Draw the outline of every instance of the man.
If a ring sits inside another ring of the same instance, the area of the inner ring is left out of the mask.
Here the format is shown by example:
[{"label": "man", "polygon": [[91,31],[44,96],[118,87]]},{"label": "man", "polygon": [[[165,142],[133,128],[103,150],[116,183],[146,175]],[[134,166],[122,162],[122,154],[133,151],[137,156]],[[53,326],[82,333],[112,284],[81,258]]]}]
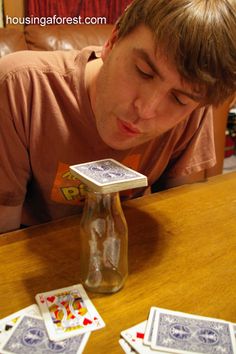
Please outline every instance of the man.
[{"label": "man", "polygon": [[[148,176],[149,185],[164,183],[166,188],[184,183],[201,171],[215,164],[211,106],[221,102],[235,91],[236,83],[236,0],[134,0],[117,23],[110,37],[103,48],[87,48],[80,52],[23,52],[5,56],[0,62],[0,130],[1,134],[0,147],[1,168],[0,173],[0,232],[19,228],[21,224],[30,225],[77,213],[84,196],[82,184],[72,178],[69,172],[69,165],[111,157]],[[123,196],[132,197],[143,194],[145,190],[133,190]]]}]

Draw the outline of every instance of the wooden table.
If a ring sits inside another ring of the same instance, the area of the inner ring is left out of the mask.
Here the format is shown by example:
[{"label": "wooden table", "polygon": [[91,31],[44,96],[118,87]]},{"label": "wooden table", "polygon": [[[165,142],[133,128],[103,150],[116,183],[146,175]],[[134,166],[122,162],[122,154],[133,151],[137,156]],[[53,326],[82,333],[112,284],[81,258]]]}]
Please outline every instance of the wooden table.
[{"label": "wooden table", "polygon": [[[118,293],[111,295],[102,295],[88,294],[106,323],[106,327],[92,334],[85,349],[85,353],[123,353],[117,341],[121,331],[146,319],[151,306],[155,306],[224,319],[236,323],[236,173],[215,177],[206,182],[184,186],[127,202],[123,205],[129,228],[129,276],[124,288]],[[1,235],[0,240],[0,317],[6,316],[35,302],[34,297],[36,293],[72,285],[78,283],[79,277],[78,259],[79,255],[78,233],[79,225],[79,217],[70,217],[65,219],[43,225]]]}]

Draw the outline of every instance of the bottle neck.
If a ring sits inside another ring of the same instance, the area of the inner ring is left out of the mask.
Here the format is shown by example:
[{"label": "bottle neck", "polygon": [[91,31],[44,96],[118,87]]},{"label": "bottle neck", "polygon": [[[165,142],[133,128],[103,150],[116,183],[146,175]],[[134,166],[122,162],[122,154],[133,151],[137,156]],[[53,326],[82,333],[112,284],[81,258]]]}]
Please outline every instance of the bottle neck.
[{"label": "bottle neck", "polygon": [[108,193],[104,193],[96,192],[90,189],[88,189],[86,195],[85,205],[84,209],[84,213],[91,214],[95,213],[100,216],[108,214],[113,215],[120,213],[124,214],[123,213],[120,201],[120,197],[119,192]]}]

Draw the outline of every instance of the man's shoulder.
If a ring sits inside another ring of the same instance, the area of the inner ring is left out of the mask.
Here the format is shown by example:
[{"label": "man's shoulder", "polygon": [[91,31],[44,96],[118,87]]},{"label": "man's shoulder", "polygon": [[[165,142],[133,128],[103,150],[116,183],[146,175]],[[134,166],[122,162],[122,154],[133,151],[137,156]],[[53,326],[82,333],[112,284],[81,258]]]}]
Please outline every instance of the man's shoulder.
[{"label": "man's shoulder", "polygon": [[4,79],[6,76],[13,75],[20,72],[27,71],[37,71],[61,71],[63,72],[74,67],[76,58],[80,55],[80,51],[36,51],[26,50],[12,53],[5,56],[0,59],[0,80]]},{"label": "man's shoulder", "polygon": [[0,81],[4,80],[7,77],[11,77],[20,73],[21,74],[24,72],[29,74],[30,71],[40,73],[57,72],[63,75],[81,66],[85,65],[92,53],[94,53],[96,57],[100,57],[101,47],[93,46],[83,48],[82,50],[73,50],[65,51],[61,50],[55,51],[34,51],[30,50],[20,51],[12,53],[0,58]]},{"label": "man's shoulder", "polygon": [[207,127],[212,125],[212,114],[213,116],[212,110],[212,106],[208,105],[210,106],[204,106],[197,108],[184,120],[179,123],[174,129],[175,132],[180,132],[180,134],[183,134],[184,132],[192,134],[199,130],[201,128]]}]

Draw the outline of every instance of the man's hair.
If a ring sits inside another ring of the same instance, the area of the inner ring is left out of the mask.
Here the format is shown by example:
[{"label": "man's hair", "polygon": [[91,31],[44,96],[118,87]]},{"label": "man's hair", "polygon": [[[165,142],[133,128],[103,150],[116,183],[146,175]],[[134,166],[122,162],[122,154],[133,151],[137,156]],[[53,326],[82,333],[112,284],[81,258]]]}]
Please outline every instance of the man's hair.
[{"label": "man's hair", "polygon": [[236,91],[236,0],[134,0],[127,8],[124,13],[118,20],[116,24],[118,31],[118,38],[122,38],[128,34],[139,25],[143,24],[149,27],[153,33],[155,42],[158,49],[162,49],[164,54],[174,62],[181,77],[188,82],[193,84],[194,88],[203,92],[206,98],[206,103],[210,103],[216,105],[220,103]]}]

